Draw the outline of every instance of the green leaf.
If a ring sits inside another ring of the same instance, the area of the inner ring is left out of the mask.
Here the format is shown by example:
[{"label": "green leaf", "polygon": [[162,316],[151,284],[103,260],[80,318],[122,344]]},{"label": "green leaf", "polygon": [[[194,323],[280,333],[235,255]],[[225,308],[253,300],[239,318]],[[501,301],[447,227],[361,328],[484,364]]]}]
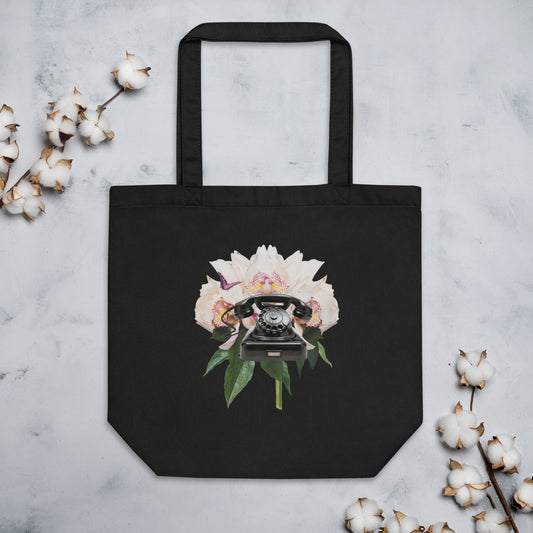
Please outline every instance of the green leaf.
[{"label": "green leaf", "polygon": [[281,381],[283,380],[283,361],[279,360],[273,361],[272,359],[267,361],[261,361],[260,364],[261,368],[271,377],[276,380]]},{"label": "green leaf", "polygon": [[255,361],[244,361],[239,358],[233,365],[229,364],[226,368],[224,383],[224,390],[227,407],[229,407],[238,394],[242,391],[252,378],[255,365]]},{"label": "green leaf", "polygon": [[218,327],[220,328],[215,328],[212,333],[211,339],[215,340],[218,342],[223,343],[227,341],[230,337],[231,336],[231,332],[229,327]]},{"label": "green leaf", "polygon": [[311,345],[316,345],[317,341],[322,338],[322,335],[320,329],[316,327],[306,327],[304,330],[303,335],[304,339],[308,341]]},{"label": "green leaf", "polygon": [[299,376],[300,378],[302,373],[303,368],[305,365],[306,360],[298,360],[300,361],[296,361],[296,365],[298,370]]},{"label": "green leaf", "polygon": [[206,369],[204,375],[205,376],[210,372],[217,366],[228,359],[228,350],[218,349],[213,355],[209,361]]},{"label": "green leaf", "polygon": [[292,396],[291,390],[290,387],[290,376],[289,369],[287,364],[284,360],[283,363],[283,374],[282,381],[285,387],[291,396]]},{"label": "green leaf", "polygon": [[307,359],[309,363],[310,369],[314,369],[319,357],[318,349],[315,346],[315,348],[307,352]]},{"label": "green leaf", "polygon": [[244,337],[247,332],[247,328],[241,327],[239,331],[238,335],[233,345],[229,348],[228,353],[228,358],[231,366],[236,366],[239,362],[243,362],[240,358],[240,349],[242,341]]},{"label": "green leaf", "polygon": [[333,366],[329,359],[327,358],[324,346],[319,342],[317,342],[318,351],[320,356],[325,363],[326,363],[332,368]]}]

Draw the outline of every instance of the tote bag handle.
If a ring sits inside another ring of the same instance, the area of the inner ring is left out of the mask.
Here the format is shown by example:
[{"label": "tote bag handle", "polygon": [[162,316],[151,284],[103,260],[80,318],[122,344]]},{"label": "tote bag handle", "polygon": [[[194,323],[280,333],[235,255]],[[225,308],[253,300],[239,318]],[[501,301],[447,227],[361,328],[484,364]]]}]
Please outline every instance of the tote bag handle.
[{"label": "tote bag handle", "polygon": [[352,183],[353,152],[352,145],[353,117],[353,89],[351,48],[348,42],[336,31],[328,25],[319,23],[286,22],[278,23],[206,23],[193,28],[180,42],[178,54],[177,156],[177,179],[179,185],[201,187],[202,181],[201,81],[201,41],[260,42],[274,42],[287,43],[329,40],[331,44],[330,75],[330,111],[329,128],[328,183],[334,185],[348,185]]}]

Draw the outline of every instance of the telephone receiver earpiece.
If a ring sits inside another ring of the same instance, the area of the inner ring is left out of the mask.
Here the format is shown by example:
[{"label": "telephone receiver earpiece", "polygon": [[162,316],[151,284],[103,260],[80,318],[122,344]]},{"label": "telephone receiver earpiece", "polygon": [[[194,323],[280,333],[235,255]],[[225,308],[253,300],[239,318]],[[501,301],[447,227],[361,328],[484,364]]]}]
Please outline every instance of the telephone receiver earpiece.
[{"label": "telephone receiver earpiece", "polygon": [[265,304],[281,304],[279,307],[286,310],[291,304],[295,306],[293,312],[293,316],[304,320],[310,320],[312,316],[312,310],[310,306],[304,302],[292,296],[281,294],[262,294],[264,295],[252,296],[235,304],[234,309],[235,318],[239,320],[252,316],[254,313],[253,305],[255,304],[261,310],[265,309]]}]

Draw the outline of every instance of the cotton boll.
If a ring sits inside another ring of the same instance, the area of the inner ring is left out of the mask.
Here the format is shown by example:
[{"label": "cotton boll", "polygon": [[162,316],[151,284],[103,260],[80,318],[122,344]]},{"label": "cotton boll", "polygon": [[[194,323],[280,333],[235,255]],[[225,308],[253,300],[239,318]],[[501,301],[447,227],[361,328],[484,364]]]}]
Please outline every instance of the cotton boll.
[{"label": "cotton boll", "polygon": [[5,209],[11,214],[23,214],[29,220],[33,220],[40,212],[44,212],[44,205],[41,200],[41,190],[39,185],[31,183],[27,181],[23,181],[8,191],[2,199]]},{"label": "cotton boll", "polygon": [[444,522],[440,522],[433,524],[428,528],[427,533],[455,533],[455,531],[454,530],[450,528],[448,524]]},{"label": "cotton boll", "polygon": [[491,364],[486,359],[487,352],[479,350],[473,351],[467,353],[459,349],[460,354],[457,360],[456,368],[458,373],[461,377],[460,384],[466,386],[471,386],[483,389],[487,381],[493,376],[495,371]]},{"label": "cotton boll", "polygon": [[450,459],[450,472],[448,476],[448,484],[443,491],[444,496],[454,497],[458,505],[466,509],[471,505],[475,505],[481,502],[485,496],[485,491],[491,484],[483,481],[480,473],[475,466],[467,465],[462,465],[456,461]]},{"label": "cotton boll", "polygon": [[394,516],[387,520],[383,529],[383,533],[414,533],[419,531],[422,532],[424,531],[424,527],[419,525],[419,523],[417,519],[413,517],[407,516],[402,513],[398,511],[394,510]]},{"label": "cotton boll", "polygon": [[486,512],[482,512],[474,516],[476,523],[476,533],[508,533],[508,531],[512,529],[507,516],[498,510],[494,509]]},{"label": "cotton boll", "polygon": [[27,216],[33,219],[42,211],[44,210],[43,204],[40,197],[30,197],[26,199],[25,204],[23,209]]},{"label": "cotton boll", "polygon": [[12,133],[16,132],[19,125],[16,121],[14,114],[13,109],[5,104],[4,103],[0,109],[0,141],[4,141],[10,137]]},{"label": "cotton boll", "polygon": [[347,508],[345,521],[348,529],[355,533],[372,533],[380,527],[384,518],[381,510],[375,501],[367,498],[359,498],[359,500]]},{"label": "cotton boll", "polygon": [[60,110],[48,115],[44,130],[47,135],[50,142],[57,147],[61,147],[76,133],[76,123],[65,115],[59,116]]},{"label": "cotton boll", "polygon": [[14,162],[19,156],[19,149],[16,141],[12,141],[11,143],[4,142],[0,142],[0,174],[6,173]]},{"label": "cotton boll", "polygon": [[499,434],[501,435],[494,436],[492,440],[489,440],[487,450],[487,455],[491,463],[494,470],[502,471],[510,474],[519,472],[517,468],[521,462],[521,455],[514,445],[515,437],[507,434]]},{"label": "cotton boll", "polygon": [[533,477],[531,478],[526,478],[519,486],[513,497],[513,506],[517,509],[521,511],[529,513],[533,511]]},{"label": "cotton boll", "polygon": [[61,159],[61,154],[54,149],[54,147],[44,148],[41,154],[41,158],[36,161],[30,169],[31,179],[34,183],[39,183],[44,186],[53,188],[58,191],[63,191],[64,186],[69,185],[71,168],[72,159]]},{"label": "cotton boll", "polygon": [[462,409],[462,404],[458,403],[455,408],[454,413],[441,418],[438,422],[438,426],[437,430],[441,435],[441,440],[450,447],[458,449],[466,448],[470,448],[477,444],[484,431],[484,427],[483,422],[476,427],[477,421],[476,415],[471,411]]},{"label": "cotton boll", "polygon": [[134,90],[143,88],[147,84],[149,77],[149,70],[152,68],[147,66],[142,58],[126,52],[126,59],[121,60],[117,63],[116,68],[112,73],[120,85],[127,89]]},{"label": "cotton boll", "polygon": [[103,112],[94,110],[89,110],[80,113],[80,122],[78,127],[81,134],[86,140],[86,145],[91,146],[95,145],[105,140],[110,140],[114,138],[114,133],[111,129],[109,120],[103,114]]},{"label": "cotton boll", "polygon": [[78,114],[88,108],[88,100],[74,87],[73,92],[65,94],[58,99],[57,102],[50,102],[50,104],[55,111],[59,111],[59,115],[68,117],[71,120],[75,122],[78,120]]}]

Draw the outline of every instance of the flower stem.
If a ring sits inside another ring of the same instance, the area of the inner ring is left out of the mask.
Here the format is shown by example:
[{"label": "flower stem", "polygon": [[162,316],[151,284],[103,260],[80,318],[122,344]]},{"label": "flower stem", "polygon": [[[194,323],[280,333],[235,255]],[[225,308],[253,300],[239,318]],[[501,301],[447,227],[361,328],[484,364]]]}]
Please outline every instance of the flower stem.
[{"label": "flower stem", "polygon": [[492,508],[495,509],[496,509],[496,505],[495,505],[494,501],[490,495],[491,494],[486,493],[486,495],[490,503]]},{"label": "flower stem", "polygon": [[104,108],[122,93],[125,89],[123,86],[120,90],[109,99],[100,106],[98,107],[103,108]]},{"label": "flower stem", "polygon": [[[488,475],[494,488],[503,507],[511,525],[514,532],[519,533],[519,531],[514,521],[508,504],[505,498],[499,485],[493,470],[491,464],[486,455],[485,451],[480,441],[476,444],[481,455]],[[475,389],[475,387],[472,387],[471,403],[470,404],[472,411]],[[491,498],[491,503],[494,504],[492,500]]]},{"label": "flower stem", "polygon": [[276,407],[278,410],[282,410],[282,393],[283,389],[282,386],[282,382],[279,380],[275,380],[276,403]]}]

